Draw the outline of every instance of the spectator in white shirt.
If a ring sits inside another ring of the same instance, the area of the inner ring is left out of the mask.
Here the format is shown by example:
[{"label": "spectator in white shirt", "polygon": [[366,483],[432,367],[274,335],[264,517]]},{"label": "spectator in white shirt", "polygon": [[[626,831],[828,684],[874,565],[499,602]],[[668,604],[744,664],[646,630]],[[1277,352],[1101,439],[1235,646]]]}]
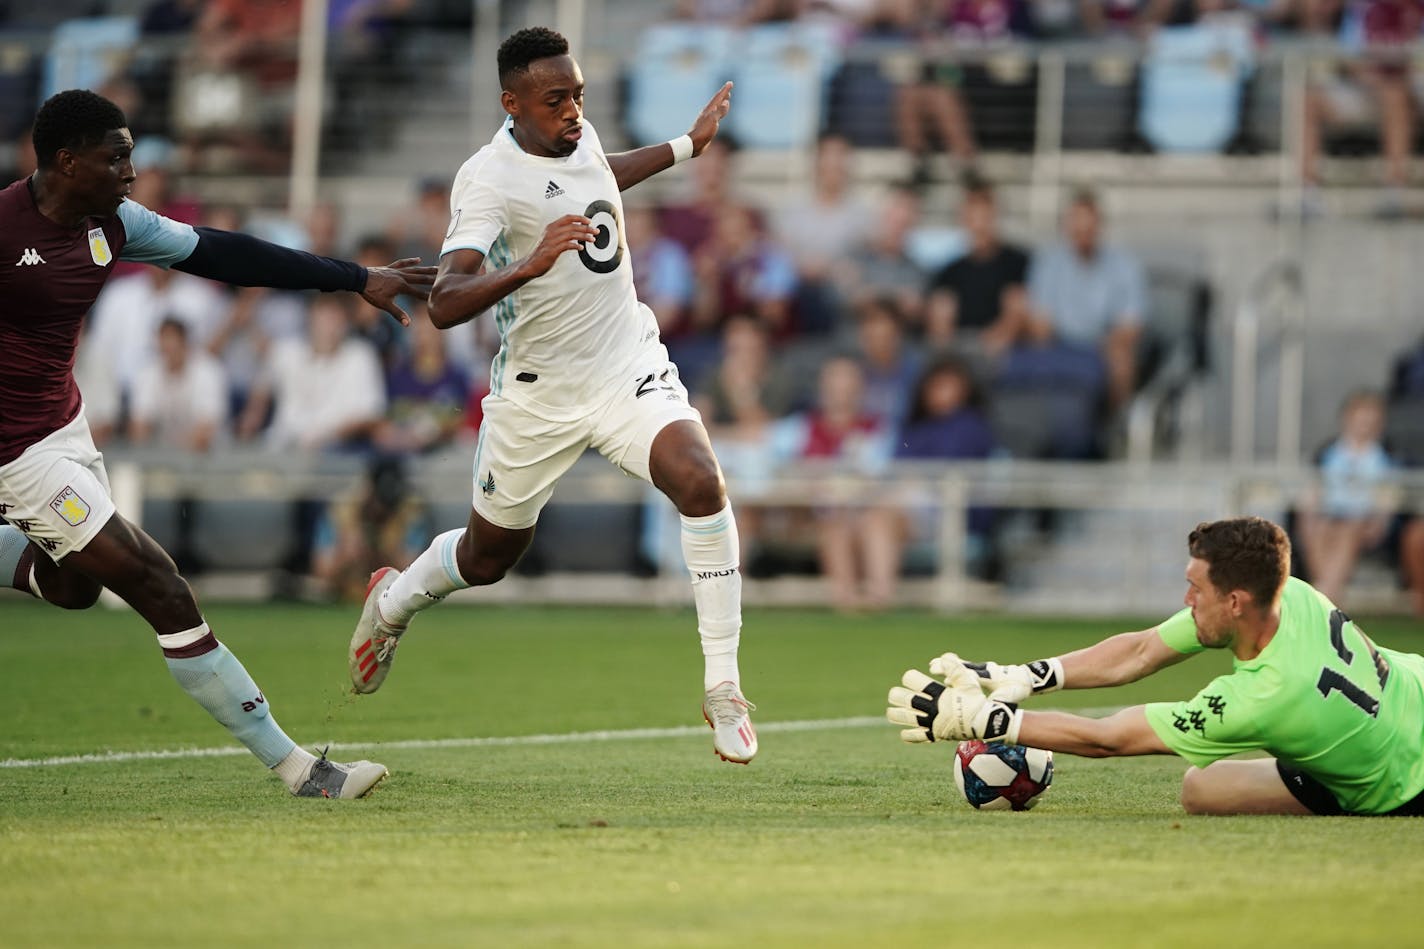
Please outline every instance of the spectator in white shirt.
[{"label": "spectator in white shirt", "polygon": [[152,444],[199,453],[208,451],[225,426],[228,401],[226,381],[221,367],[214,358],[190,345],[188,325],[180,319],[165,316],[157,331],[157,356],[140,370],[134,380],[128,432],[129,438],[134,444]]},{"label": "spectator in white shirt", "polygon": [[273,416],[265,439],[272,449],[336,450],[363,445],[386,411],[386,394],[378,355],[367,341],[351,336],[351,314],[342,296],[323,295],[312,300],[307,339],[274,342],[261,377],[243,414],[238,433],[246,439],[257,435],[270,409]]}]

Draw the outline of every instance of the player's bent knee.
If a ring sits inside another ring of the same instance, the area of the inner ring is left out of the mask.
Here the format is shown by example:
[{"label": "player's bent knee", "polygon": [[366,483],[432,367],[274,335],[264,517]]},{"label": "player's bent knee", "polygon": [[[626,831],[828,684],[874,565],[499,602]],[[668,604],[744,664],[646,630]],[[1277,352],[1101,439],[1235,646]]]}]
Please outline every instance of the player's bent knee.
[{"label": "player's bent knee", "polygon": [[44,599],[51,604],[66,610],[80,611],[89,609],[98,602],[102,589],[98,584],[86,583],[71,583],[54,590],[43,588]]},{"label": "player's bent knee", "polygon": [[1180,799],[1181,806],[1189,814],[1210,814],[1217,813],[1210,778],[1205,775],[1203,769],[1193,766],[1188,769],[1183,778]]}]

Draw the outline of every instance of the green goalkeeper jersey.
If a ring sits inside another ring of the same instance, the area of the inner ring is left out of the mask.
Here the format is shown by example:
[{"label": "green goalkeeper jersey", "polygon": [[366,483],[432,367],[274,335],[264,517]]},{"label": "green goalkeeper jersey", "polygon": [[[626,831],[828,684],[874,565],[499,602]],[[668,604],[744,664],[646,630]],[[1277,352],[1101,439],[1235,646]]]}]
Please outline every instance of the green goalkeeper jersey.
[{"label": "green goalkeeper jersey", "polygon": [[[1147,721],[1168,748],[1200,767],[1243,750],[1263,750],[1308,774],[1331,791],[1346,811],[1383,814],[1424,792],[1424,657],[1377,647],[1330,601],[1304,581],[1290,577],[1282,594],[1280,626],[1272,639],[1256,658],[1235,661],[1232,673],[1218,677],[1187,702],[1147,704]],[[1180,653],[1202,651],[1190,611],[1184,609],[1157,627],[1163,642]]]}]

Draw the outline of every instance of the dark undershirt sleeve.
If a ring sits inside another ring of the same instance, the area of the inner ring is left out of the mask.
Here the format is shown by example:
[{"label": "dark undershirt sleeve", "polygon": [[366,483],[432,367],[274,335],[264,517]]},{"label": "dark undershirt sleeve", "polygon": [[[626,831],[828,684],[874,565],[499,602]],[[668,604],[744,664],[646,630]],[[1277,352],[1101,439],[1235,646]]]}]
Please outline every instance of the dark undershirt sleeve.
[{"label": "dark undershirt sleeve", "polygon": [[172,265],[174,269],[232,285],[269,287],[275,289],[361,292],[365,288],[367,273],[365,268],[352,262],[333,259],[283,247],[249,235],[197,226],[198,241],[189,257]]}]

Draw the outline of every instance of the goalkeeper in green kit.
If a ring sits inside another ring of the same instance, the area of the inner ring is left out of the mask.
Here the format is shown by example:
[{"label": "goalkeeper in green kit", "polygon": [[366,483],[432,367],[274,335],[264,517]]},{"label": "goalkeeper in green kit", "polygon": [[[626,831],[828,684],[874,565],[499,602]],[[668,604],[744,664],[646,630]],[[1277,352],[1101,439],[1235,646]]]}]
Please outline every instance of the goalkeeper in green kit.
[{"label": "goalkeeper in green kit", "polygon": [[[1424,657],[1378,647],[1321,593],[1289,574],[1290,544],[1283,530],[1267,520],[1250,517],[1203,523],[1189,534],[1186,608],[1151,630],[1121,634],[1063,656],[1022,665],[965,662],[951,653],[931,661],[930,668],[944,683],[911,669],[890,693],[887,717],[909,742],[980,738],[1092,757],[1177,753],[1195,765],[1185,774],[1181,797],[1185,810],[1198,814],[1351,814],[1424,816]],[[1017,709],[1018,701],[1059,688],[1096,688],[1133,682],[1211,647],[1232,650],[1235,669],[1211,682],[1189,701],[1131,707],[1104,719]],[[1272,758],[1219,760],[1254,749]]]}]

